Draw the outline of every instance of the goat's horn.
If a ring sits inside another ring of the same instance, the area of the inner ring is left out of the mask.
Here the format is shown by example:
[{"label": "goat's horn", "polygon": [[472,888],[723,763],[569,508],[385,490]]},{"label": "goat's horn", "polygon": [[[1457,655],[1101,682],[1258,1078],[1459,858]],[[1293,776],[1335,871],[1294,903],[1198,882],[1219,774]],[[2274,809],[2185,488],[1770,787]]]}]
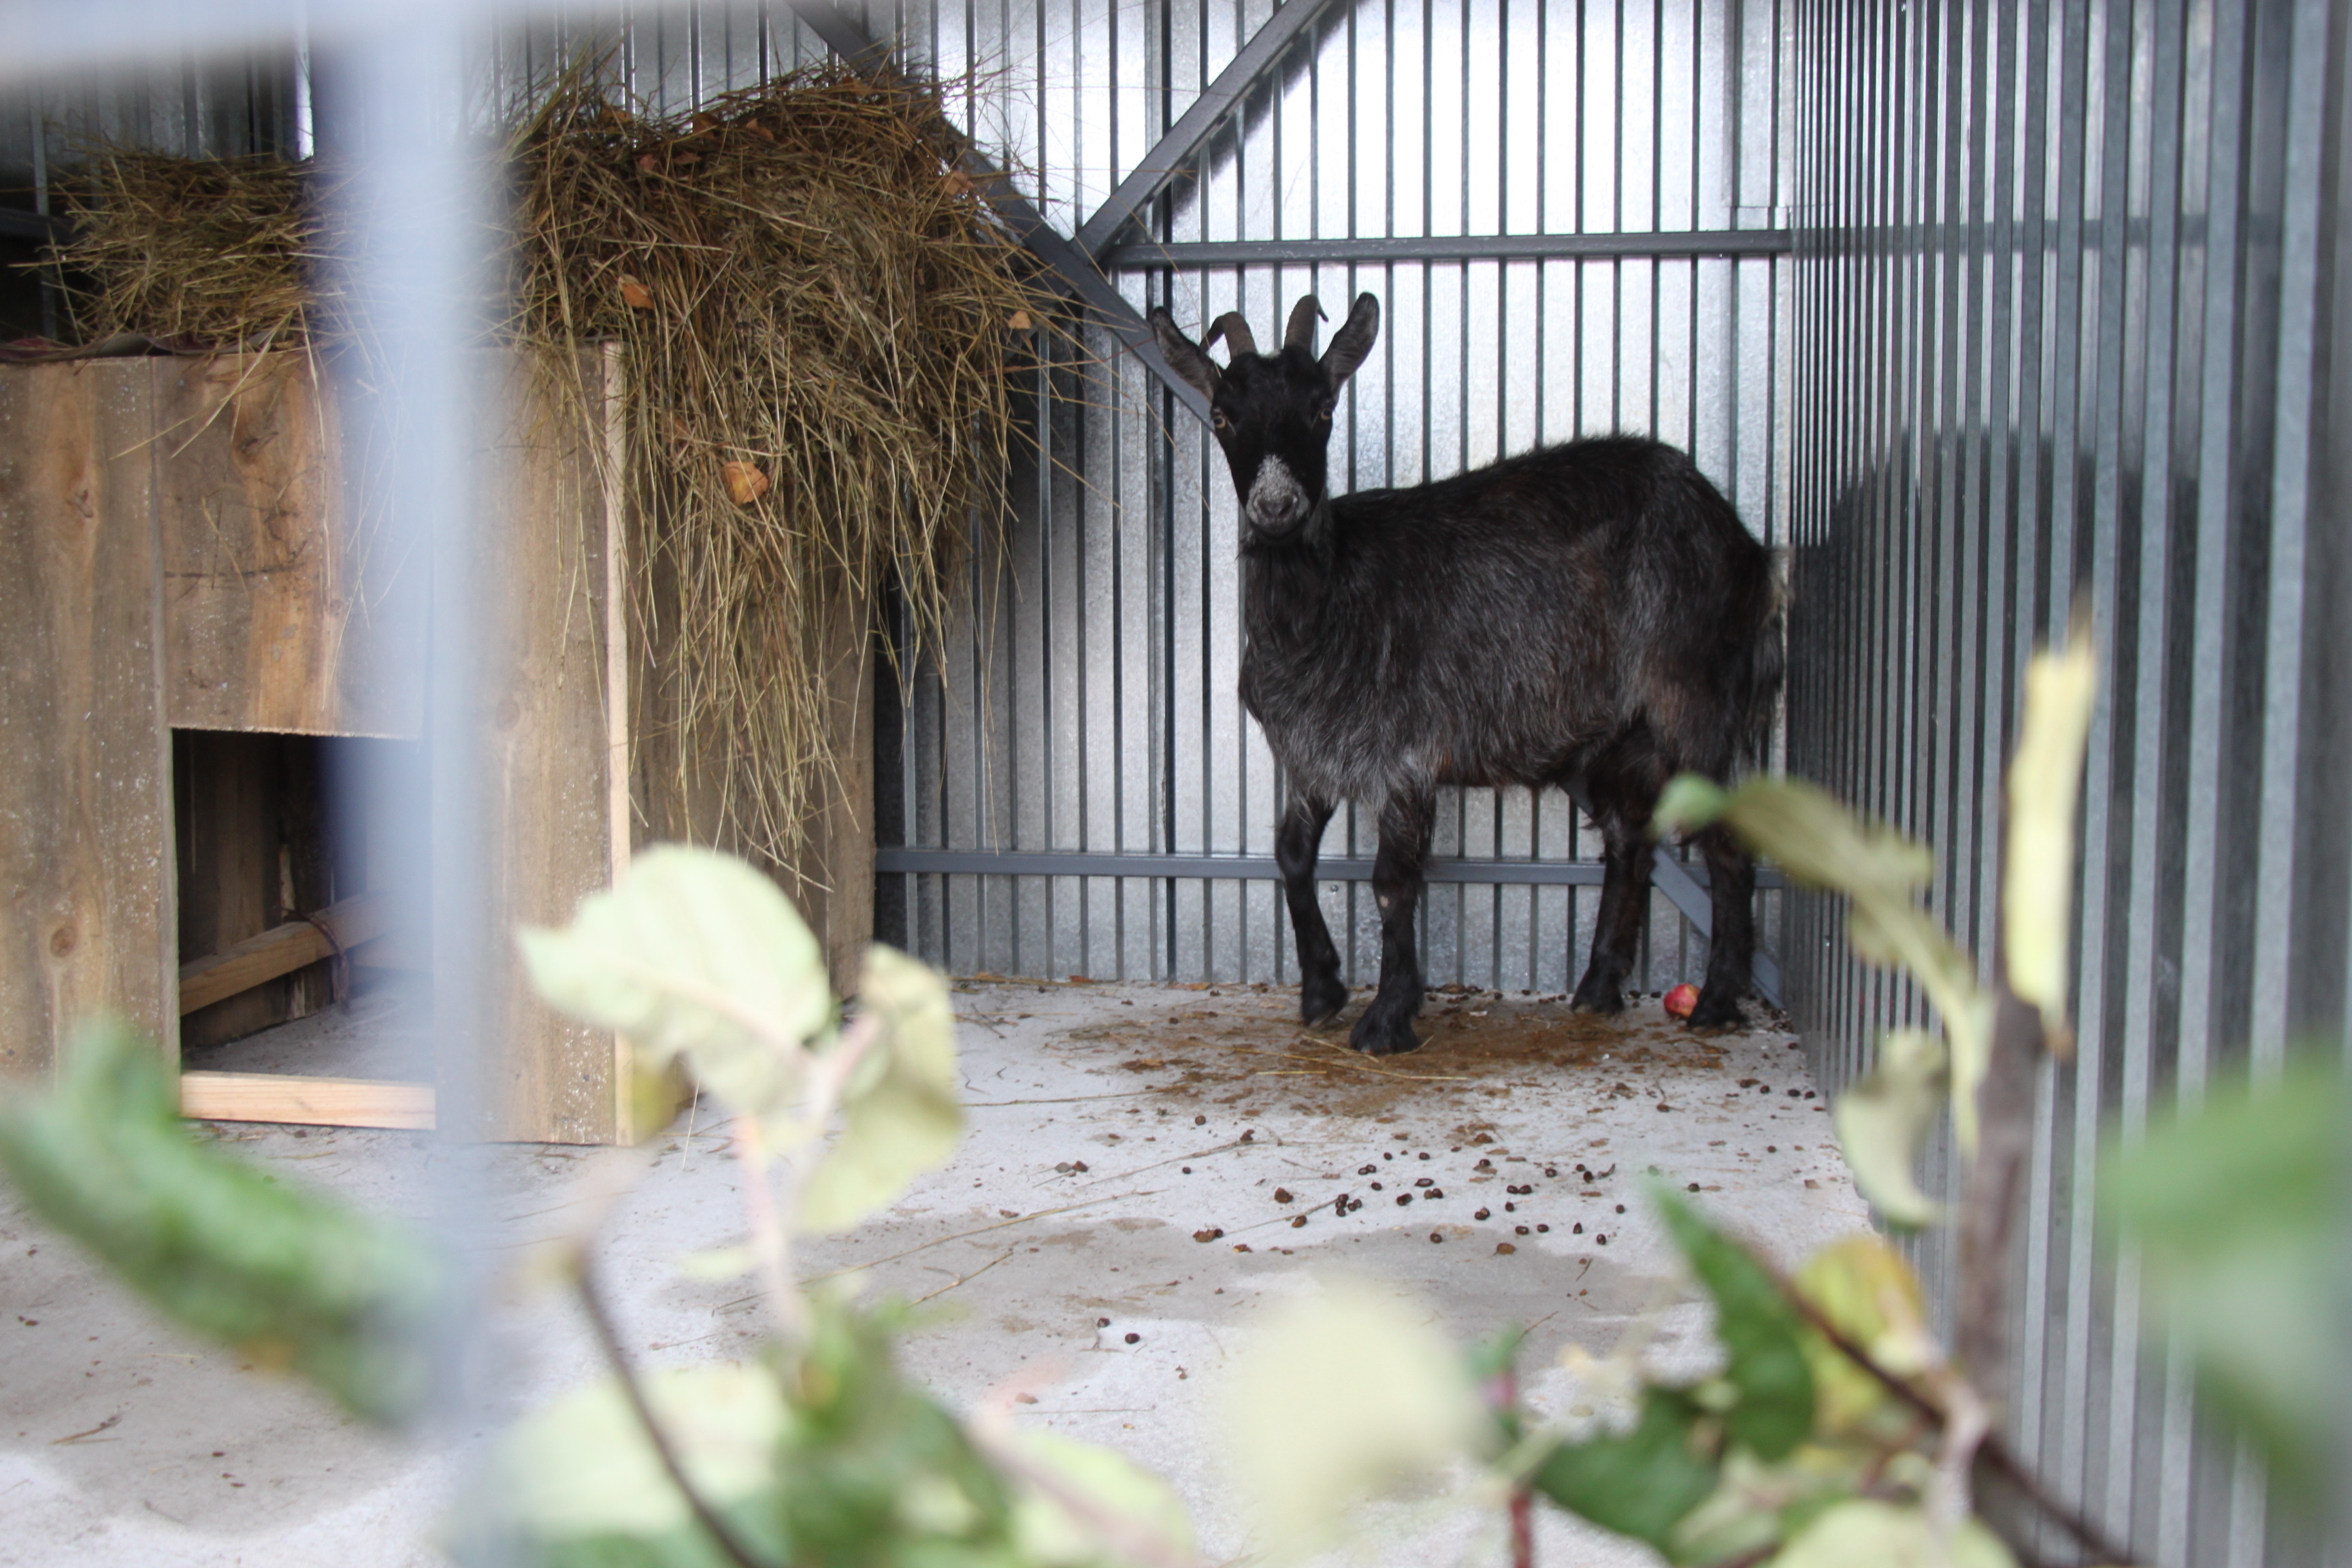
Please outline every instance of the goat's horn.
[{"label": "goat's horn", "polygon": [[1218,317],[1210,326],[1202,342],[1202,348],[1210,347],[1222,336],[1228,344],[1231,357],[1256,353],[1254,337],[1244,318],[1237,311],[1228,311]]},{"label": "goat's horn", "polygon": [[1309,295],[1301,298],[1295,305],[1289,316],[1285,337],[1285,349],[1298,348],[1313,353],[1316,321],[1328,319],[1315,296]]}]

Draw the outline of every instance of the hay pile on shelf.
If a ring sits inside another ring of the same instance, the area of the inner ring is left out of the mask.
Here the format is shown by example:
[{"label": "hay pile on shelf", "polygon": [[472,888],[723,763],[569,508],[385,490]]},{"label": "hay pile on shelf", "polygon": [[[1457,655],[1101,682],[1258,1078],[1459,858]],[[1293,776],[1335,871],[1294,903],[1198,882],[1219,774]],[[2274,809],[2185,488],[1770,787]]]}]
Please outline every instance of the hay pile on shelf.
[{"label": "hay pile on shelf", "polygon": [[65,293],[79,337],[89,343],[133,333],[192,350],[222,351],[300,345],[310,338],[320,224],[314,169],[272,157],[197,159],[105,143],[89,148],[72,179],[59,186],[74,237],[62,254],[73,281]]},{"label": "hay pile on shelf", "polygon": [[[963,151],[930,88],[901,80],[867,81],[832,63],[724,97],[685,117],[637,114],[597,68],[570,70],[539,95],[506,145],[514,210],[503,335],[541,353],[559,395],[584,396],[581,343],[617,341],[627,348],[626,470],[638,507],[636,614],[675,654],[676,759],[688,794],[716,807],[718,837],[783,865],[796,864],[831,773],[821,640],[828,606],[871,605],[895,581],[920,635],[942,628],[973,520],[994,518],[1017,426],[1007,363],[1056,324],[1028,259],[957,166]],[[93,285],[79,311],[86,336],[122,331],[231,349],[332,339],[336,322],[310,286],[322,242],[311,170],[258,160],[196,161],[107,150],[89,161],[65,261]]]}]

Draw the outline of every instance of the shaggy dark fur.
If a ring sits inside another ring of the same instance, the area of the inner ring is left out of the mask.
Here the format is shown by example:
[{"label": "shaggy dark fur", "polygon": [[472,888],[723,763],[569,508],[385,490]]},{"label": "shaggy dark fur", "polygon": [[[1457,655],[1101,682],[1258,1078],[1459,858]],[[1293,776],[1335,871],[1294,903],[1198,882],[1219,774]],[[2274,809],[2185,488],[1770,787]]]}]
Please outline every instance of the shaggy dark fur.
[{"label": "shaggy dark fur", "polygon": [[[1353,799],[1377,811],[1381,833],[1373,882],[1384,930],[1380,990],[1350,1037],[1355,1048],[1378,1055],[1412,1049],[1423,987],[1413,932],[1438,785],[1584,785],[1606,843],[1606,872],[1591,958],[1574,995],[1580,1009],[1617,1011],[1648,909],[1651,815],[1664,782],[1685,768],[1722,780],[1762,752],[1780,682],[1780,616],[1770,557],[1685,453],[1650,439],[1611,436],[1540,449],[1433,484],[1332,498],[1326,483],[1327,447],[1337,395],[1377,336],[1379,302],[1364,293],[1319,360],[1312,351],[1318,306],[1300,300],[1280,352],[1261,356],[1239,315],[1220,317],[1204,340],[1228,339],[1231,363],[1221,369],[1159,309],[1151,319],[1163,354],[1206,395],[1244,510],[1243,699],[1288,775],[1290,797],[1276,843],[1303,973],[1302,1016],[1319,1023],[1345,1005],[1337,953],[1316,898],[1314,870],[1321,836],[1337,803]],[[1693,1027],[1735,1025],[1751,978],[1753,867],[1728,836],[1711,830],[1698,839],[1711,872],[1714,941]]]}]

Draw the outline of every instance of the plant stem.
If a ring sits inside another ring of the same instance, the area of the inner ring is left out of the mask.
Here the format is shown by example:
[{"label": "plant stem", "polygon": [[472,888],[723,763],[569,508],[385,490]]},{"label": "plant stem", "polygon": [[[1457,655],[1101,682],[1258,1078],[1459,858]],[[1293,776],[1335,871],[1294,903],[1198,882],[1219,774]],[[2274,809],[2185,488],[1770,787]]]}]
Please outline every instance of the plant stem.
[{"label": "plant stem", "polygon": [[805,1322],[800,1297],[792,1283],[787,1260],[787,1244],[772,1186],[764,1131],[757,1116],[745,1112],[737,1119],[735,1146],[744,1180],[744,1201],[754,1249],[774,1315],[788,1337],[796,1338]]},{"label": "plant stem", "polygon": [[[2042,1513],[2072,1535],[2098,1563],[2125,1563],[2130,1560],[2126,1550],[2105,1536],[2099,1528],[2056,1500],[1994,1434],[1988,1434],[1977,1448],[1976,1460],[2016,1489]],[[1780,1290],[1800,1314],[1837,1350],[1903,1402],[1941,1428],[1947,1420],[1942,1407],[1906,1378],[1884,1367],[1788,1281],[1779,1280]]]},{"label": "plant stem", "polygon": [[614,1373],[631,1407],[665,1470],[698,1522],[736,1568],[777,1568],[751,1552],[713,1508],[693,1487],[669,1438],[657,1421],[619,1341],[614,1326],[593,1282],[592,1261],[584,1251],[578,1255],[574,1276],[575,1286],[597,1342]]},{"label": "plant stem", "polygon": [[2011,1258],[2015,1223],[2031,1161],[2036,1063],[2042,1052],[2043,1030],[2040,1011],[2021,1001],[2003,984],[1998,994],[1986,1075],[1978,1090],[1979,1144],[1968,1178],[1958,1221],[1959,1290],[1955,1308],[1957,1361],[1997,1416],[2008,1375]]},{"label": "plant stem", "polygon": [[1513,1568],[1534,1568],[1533,1496],[1524,1486],[1515,1488],[1511,1494],[1509,1505]]}]

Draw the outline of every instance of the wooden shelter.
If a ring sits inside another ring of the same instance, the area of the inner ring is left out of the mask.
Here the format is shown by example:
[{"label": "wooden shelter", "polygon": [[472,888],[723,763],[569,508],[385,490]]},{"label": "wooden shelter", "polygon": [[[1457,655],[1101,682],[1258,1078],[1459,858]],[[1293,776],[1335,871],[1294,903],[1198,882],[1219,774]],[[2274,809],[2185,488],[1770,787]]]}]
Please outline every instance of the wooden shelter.
[{"label": "wooden shelter", "polygon": [[[407,968],[417,945],[385,925],[382,889],[398,849],[339,841],[322,806],[332,765],[377,766],[420,743],[424,678],[415,661],[376,658],[426,612],[422,570],[362,570],[351,506],[365,478],[348,474],[332,395],[307,355],[93,360],[0,368],[0,1074],[45,1076],[83,1020],[120,1015],[173,1053],[313,1012],[329,1001],[328,960]],[[618,357],[607,350],[589,367],[592,407],[565,409],[541,395],[523,360],[484,352],[484,373],[505,393],[484,440],[495,489],[483,514],[481,581],[493,601],[484,637],[491,930],[562,921],[648,841],[709,840],[710,810],[682,784],[664,659],[630,613],[630,508],[598,448],[618,455]],[[492,955],[491,1132],[498,1137],[572,1142],[629,1142],[636,1136],[615,1040],[544,1008],[503,942]],[[866,605],[836,595],[824,647],[840,788],[821,816],[807,865],[777,872],[824,940],[837,984],[855,973],[872,929],[872,657]],[[430,1126],[432,1086],[304,1076],[184,1073],[188,1112],[227,1119]]]}]

